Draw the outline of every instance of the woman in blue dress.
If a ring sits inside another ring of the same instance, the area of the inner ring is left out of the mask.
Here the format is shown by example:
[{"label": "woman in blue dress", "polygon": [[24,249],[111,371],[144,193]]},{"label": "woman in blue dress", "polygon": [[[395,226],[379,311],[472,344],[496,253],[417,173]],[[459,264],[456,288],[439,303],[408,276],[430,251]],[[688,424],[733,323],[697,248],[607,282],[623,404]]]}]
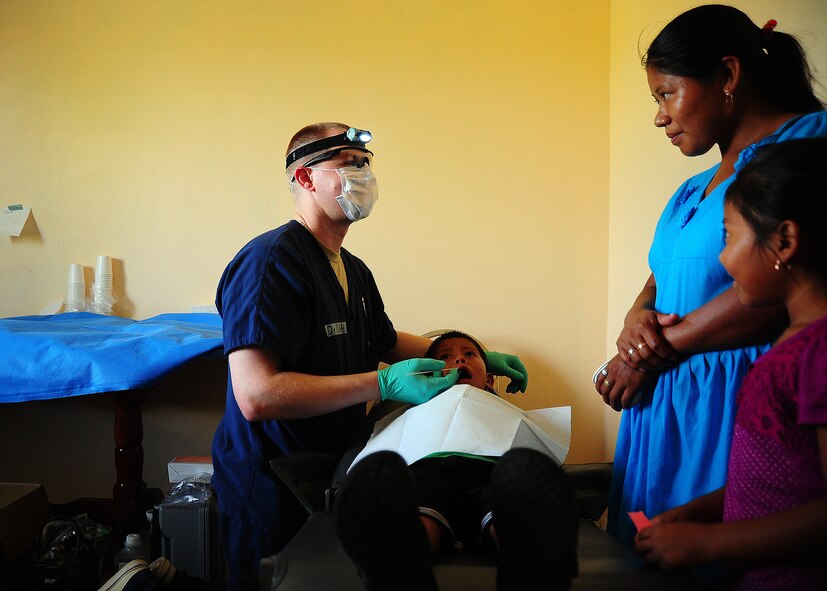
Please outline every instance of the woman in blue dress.
[{"label": "woman in blue dress", "polygon": [[686,156],[702,155],[717,145],[721,154],[721,163],[685,181],[668,203],[658,223],[648,261],[652,274],[627,314],[617,343],[618,352],[597,379],[596,388],[613,410],[623,410],[616,447],[608,523],[609,532],[630,544],[636,532],[627,512],[642,511],[650,517],[724,485],[735,411],[735,393],[748,366],[786,325],[785,312],[777,307],[749,309],[739,303],[730,277],[717,259],[724,246],[723,199],[727,187],[758,146],[794,138],[827,135],[827,113],[812,89],[812,81],[803,50],[793,36],[775,31],[775,20],[759,28],[745,14],[730,6],[708,5],[691,9],[672,20],[653,41],[643,59],[651,92],[659,107],[654,123],[665,130],[668,140]]}]

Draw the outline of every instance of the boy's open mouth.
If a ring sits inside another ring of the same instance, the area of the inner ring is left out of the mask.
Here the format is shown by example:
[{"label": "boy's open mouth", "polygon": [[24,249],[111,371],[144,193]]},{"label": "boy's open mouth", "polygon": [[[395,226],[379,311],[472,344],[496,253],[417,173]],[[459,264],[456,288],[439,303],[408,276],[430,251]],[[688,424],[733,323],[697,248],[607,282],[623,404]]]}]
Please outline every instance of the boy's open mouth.
[{"label": "boy's open mouth", "polygon": [[465,367],[460,367],[456,369],[458,369],[459,379],[469,379],[472,377],[470,371]]}]

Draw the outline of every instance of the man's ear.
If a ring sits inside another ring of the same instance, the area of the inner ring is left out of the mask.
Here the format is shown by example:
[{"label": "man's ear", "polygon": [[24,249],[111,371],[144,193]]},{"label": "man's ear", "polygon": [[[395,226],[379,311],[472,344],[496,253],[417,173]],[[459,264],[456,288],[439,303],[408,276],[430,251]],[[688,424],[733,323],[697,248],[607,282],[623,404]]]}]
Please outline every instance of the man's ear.
[{"label": "man's ear", "polygon": [[800,241],[800,227],[795,221],[789,220],[785,220],[779,224],[772,238],[772,247],[778,258],[782,263],[789,264],[796,254],[798,250]]},{"label": "man's ear", "polygon": [[720,66],[720,72],[722,87],[723,91],[728,94],[733,94],[739,89],[741,73],[742,73],[740,58],[734,56],[725,56],[721,59]]},{"label": "man's ear", "polygon": [[296,169],[294,176],[295,176],[295,182],[300,186],[306,190],[312,190],[313,186],[313,182],[308,168],[300,167]]}]

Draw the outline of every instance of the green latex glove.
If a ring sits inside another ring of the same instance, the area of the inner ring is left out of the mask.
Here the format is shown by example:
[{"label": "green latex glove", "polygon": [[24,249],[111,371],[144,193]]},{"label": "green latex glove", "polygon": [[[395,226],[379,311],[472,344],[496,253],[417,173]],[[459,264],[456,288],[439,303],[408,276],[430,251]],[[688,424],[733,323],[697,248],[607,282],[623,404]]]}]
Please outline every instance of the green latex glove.
[{"label": "green latex glove", "polygon": [[[396,363],[378,372],[378,383],[382,400],[388,399],[415,405],[422,404],[455,384],[459,378],[459,371],[451,371],[447,376],[442,376],[440,372],[445,367],[446,362],[432,359],[415,358]],[[429,372],[437,372],[436,377]],[[417,375],[408,375],[412,373]]]},{"label": "green latex glove", "polygon": [[506,390],[508,393],[525,392],[528,382],[528,372],[521,360],[516,355],[505,354],[492,351],[488,351],[486,355],[489,371],[495,375],[505,376],[509,378],[510,382]]}]

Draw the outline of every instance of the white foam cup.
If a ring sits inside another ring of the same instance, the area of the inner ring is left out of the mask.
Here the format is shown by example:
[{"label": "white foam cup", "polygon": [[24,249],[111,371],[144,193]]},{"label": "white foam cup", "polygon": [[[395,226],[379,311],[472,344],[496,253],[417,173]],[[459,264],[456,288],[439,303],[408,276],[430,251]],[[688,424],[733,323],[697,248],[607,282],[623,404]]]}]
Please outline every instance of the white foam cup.
[{"label": "white foam cup", "polygon": [[95,276],[95,286],[99,289],[112,289],[112,268],[111,257],[102,255],[97,257],[96,271]]},{"label": "white foam cup", "polygon": [[83,300],[85,297],[86,287],[83,266],[80,264],[70,264],[69,269],[67,300],[70,301],[76,301]]}]

